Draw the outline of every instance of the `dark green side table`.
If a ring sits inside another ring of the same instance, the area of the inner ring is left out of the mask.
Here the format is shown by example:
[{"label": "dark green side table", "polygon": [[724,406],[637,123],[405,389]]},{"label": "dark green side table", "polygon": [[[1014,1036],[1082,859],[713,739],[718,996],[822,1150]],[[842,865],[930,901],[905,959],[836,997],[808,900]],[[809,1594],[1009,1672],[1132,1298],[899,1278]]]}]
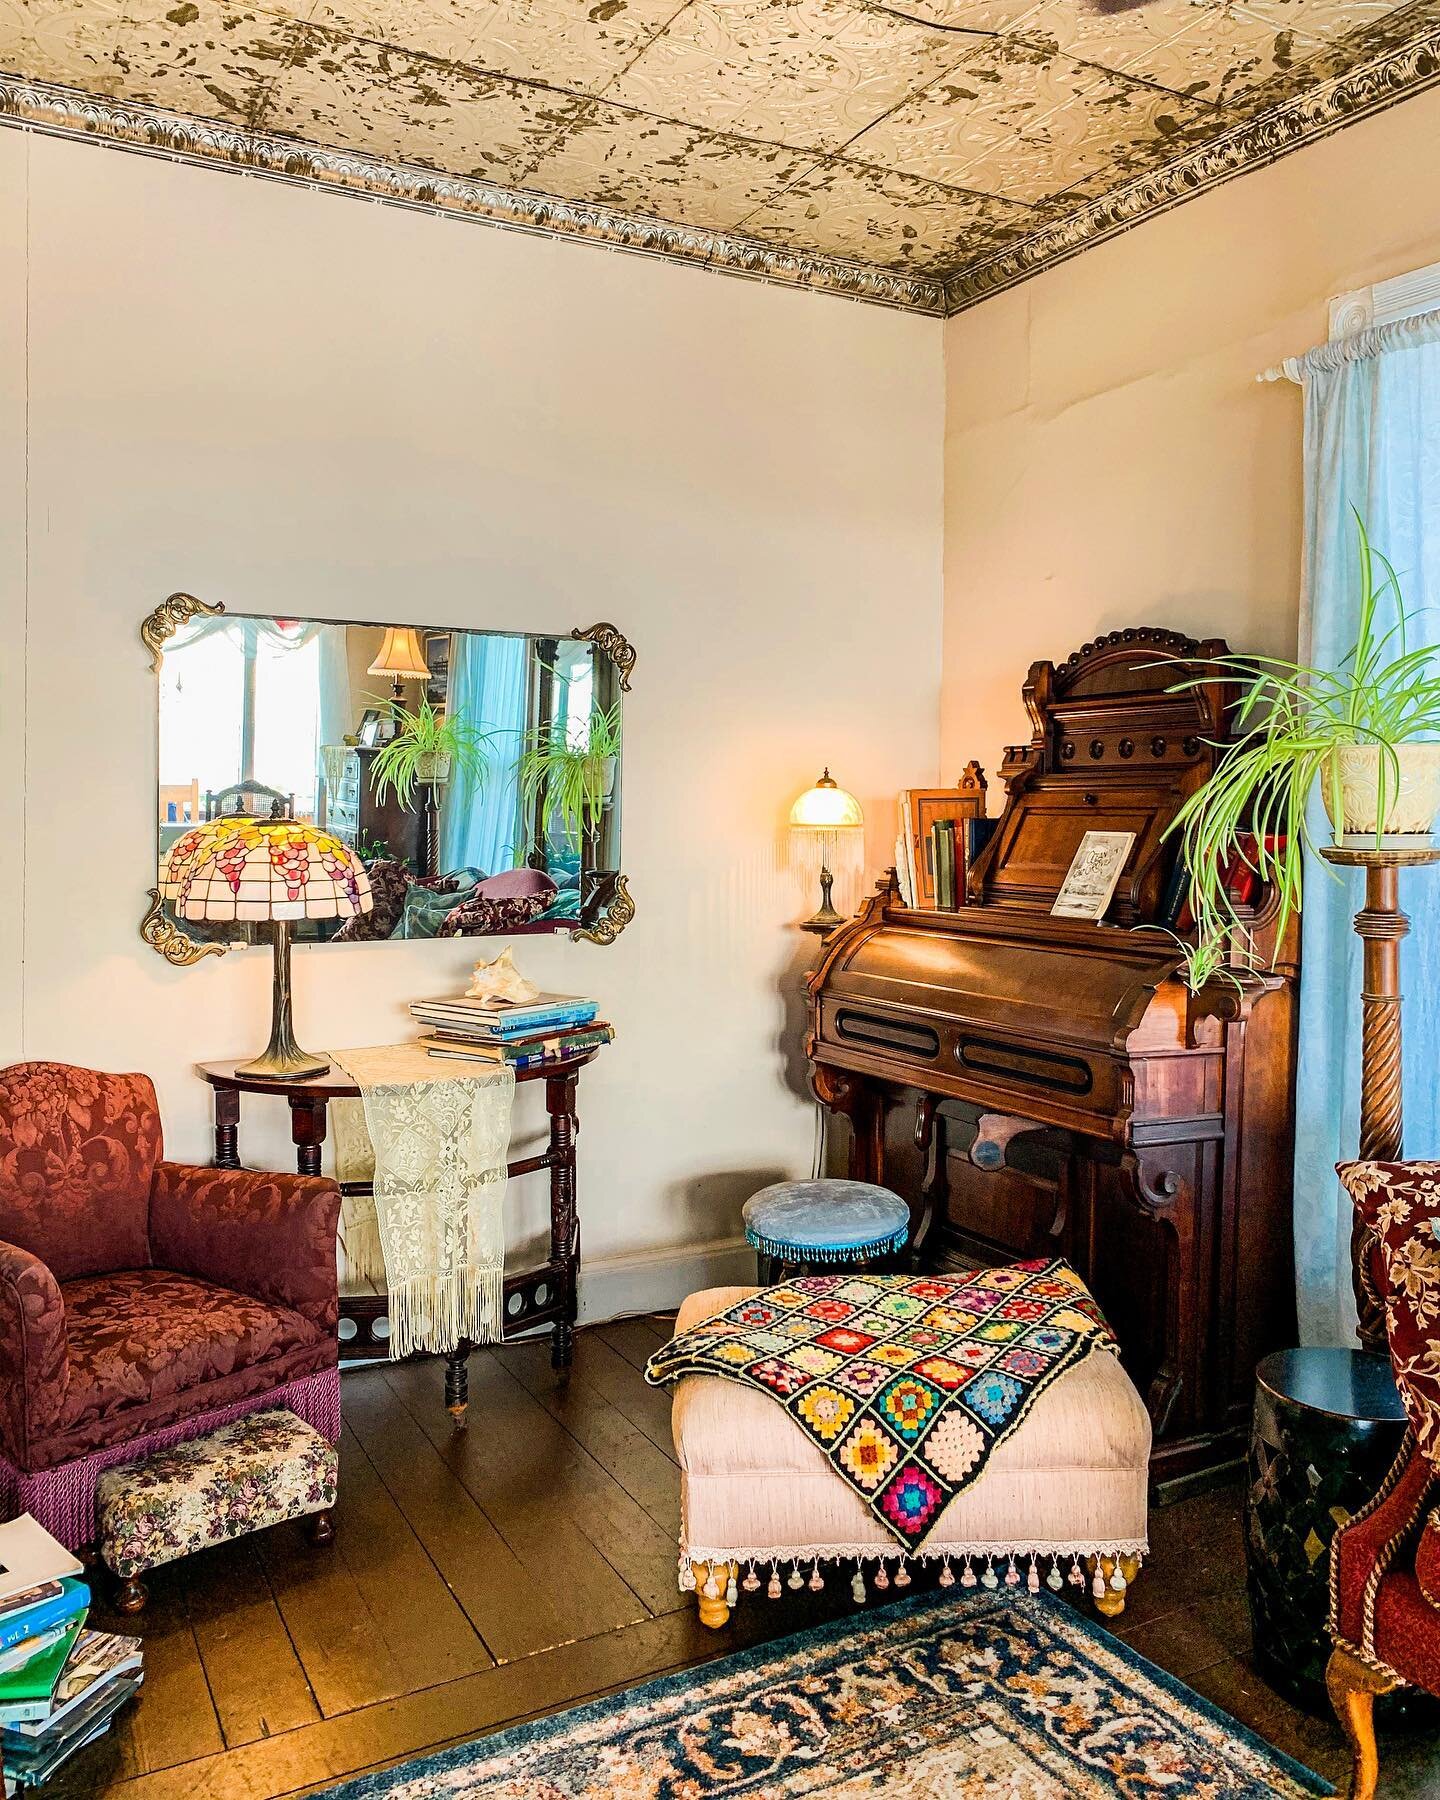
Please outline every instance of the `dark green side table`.
[{"label": "dark green side table", "polygon": [[1246,1520],[1247,1583],[1256,1667],[1275,1689],[1305,1707],[1327,1711],[1324,1671],[1330,1648],[1327,1634],[1329,1550],[1334,1531],[1377,1493],[1399,1449],[1406,1421],[1387,1358],[1356,1350],[1294,1349],[1274,1353],[1259,1363],[1250,1451]]}]

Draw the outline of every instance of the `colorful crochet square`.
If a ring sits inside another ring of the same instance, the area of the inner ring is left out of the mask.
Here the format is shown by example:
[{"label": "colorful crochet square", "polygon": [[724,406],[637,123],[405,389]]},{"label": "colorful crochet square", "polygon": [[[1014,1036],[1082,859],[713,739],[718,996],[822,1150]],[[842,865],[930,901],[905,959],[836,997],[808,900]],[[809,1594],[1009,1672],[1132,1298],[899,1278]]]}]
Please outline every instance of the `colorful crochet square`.
[{"label": "colorful crochet square", "polygon": [[1097,1349],[1115,1352],[1114,1338],[1079,1276],[1061,1259],[1026,1262],[965,1277],[809,1276],[753,1297],[677,1337],[651,1357],[645,1375],[655,1385],[687,1375],[715,1375],[752,1386],[775,1395],[891,1535],[908,1548],[919,1547],[951,1498],[978,1480],[995,1446],[1018,1427],[1035,1397],[1058,1376]]}]

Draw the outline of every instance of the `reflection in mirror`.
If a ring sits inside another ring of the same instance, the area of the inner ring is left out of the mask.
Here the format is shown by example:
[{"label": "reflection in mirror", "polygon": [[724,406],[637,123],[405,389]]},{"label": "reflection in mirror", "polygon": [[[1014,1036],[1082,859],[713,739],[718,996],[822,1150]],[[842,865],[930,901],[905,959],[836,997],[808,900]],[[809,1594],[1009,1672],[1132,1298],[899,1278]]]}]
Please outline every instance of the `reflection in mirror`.
[{"label": "reflection in mirror", "polygon": [[[626,912],[620,865],[621,669],[593,639],[223,615],[189,617],[165,642],[160,674],[158,823],[161,886],[182,873],[188,832],[224,815],[295,818],[331,831],[359,854],[371,874],[375,910],[356,919],[298,921],[298,941],[462,936],[587,930]],[[194,940],[246,941],[256,927],[183,921],[180,928]]]}]

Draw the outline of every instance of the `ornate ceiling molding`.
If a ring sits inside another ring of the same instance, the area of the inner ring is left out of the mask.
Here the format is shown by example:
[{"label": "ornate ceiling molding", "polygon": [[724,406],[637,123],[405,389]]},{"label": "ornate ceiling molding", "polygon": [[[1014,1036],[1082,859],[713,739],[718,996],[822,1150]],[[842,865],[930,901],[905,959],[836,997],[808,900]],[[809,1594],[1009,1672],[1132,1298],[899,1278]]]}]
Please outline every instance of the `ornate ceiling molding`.
[{"label": "ornate ceiling molding", "polygon": [[[679,226],[597,204],[569,201],[350,151],[338,151],[0,73],[0,124],[100,143],[168,160],[229,169],[269,179],[526,231],[578,239],[730,274],[935,316],[956,314],[1223,183],[1440,83],[1440,25],[1409,41],[1380,47],[1368,60],[1294,97],[1278,94],[1261,114],[1139,176],[943,279],[871,266],[859,261],[782,248],[734,233]],[[1410,30],[1436,16],[1436,5],[1403,7]]]},{"label": "ornate ceiling molding", "polygon": [[1440,79],[1440,32],[1395,48],[1294,98],[1101,197],[1068,218],[1012,244],[999,253],[948,278],[946,285],[946,316],[964,310],[1146,220],[1227,181],[1437,84]]},{"label": "ornate ceiling molding", "polygon": [[740,276],[815,290],[909,311],[940,315],[944,310],[944,288],[939,278],[913,276],[825,255],[781,249],[739,235],[673,225],[594,204],[563,200],[353,152],[334,151],[263,133],[253,133],[139,104],[106,99],[46,83],[0,74],[0,123],[67,138],[94,140],[172,161],[224,167],[292,184],[312,186],[410,208],[435,211],[516,229],[578,239]]}]

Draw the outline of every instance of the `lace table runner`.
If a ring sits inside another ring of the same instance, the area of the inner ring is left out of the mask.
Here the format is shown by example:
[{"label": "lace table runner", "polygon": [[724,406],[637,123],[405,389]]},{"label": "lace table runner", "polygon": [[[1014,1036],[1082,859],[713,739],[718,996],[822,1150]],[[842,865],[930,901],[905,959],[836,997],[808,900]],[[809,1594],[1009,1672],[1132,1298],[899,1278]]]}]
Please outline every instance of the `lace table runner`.
[{"label": "lace table runner", "polygon": [[686,1375],[713,1375],[754,1387],[782,1405],[891,1535],[910,1550],[921,1546],[949,1500],[978,1481],[993,1450],[1021,1425],[1035,1399],[1052,1381],[1096,1350],[1115,1351],[1114,1338],[1084,1284],[1064,1260],[1017,1263],[961,1277],[853,1274],[810,1275],[760,1292],[673,1339],[649,1358],[645,1379],[655,1385]]},{"label": "lace table runner", "polygon": [[[418,1351],[450,1353],[462,1339],[481,1344],[501,1338],[504,1265],[503,1207],[515,1078],[508,1064],[483,1068],[454,1064],[438,1075],[436,1060],[416,1044],[329,1052],[361,1089],[361,1099],[331,1102],[338,1177],[343,1181],[373,1179],[373,1217],[382,1255],[393,1359]],[[363,1204],[350,1208],[342,1223],[350,1268],[377,1277],[369,1217]]]}]

